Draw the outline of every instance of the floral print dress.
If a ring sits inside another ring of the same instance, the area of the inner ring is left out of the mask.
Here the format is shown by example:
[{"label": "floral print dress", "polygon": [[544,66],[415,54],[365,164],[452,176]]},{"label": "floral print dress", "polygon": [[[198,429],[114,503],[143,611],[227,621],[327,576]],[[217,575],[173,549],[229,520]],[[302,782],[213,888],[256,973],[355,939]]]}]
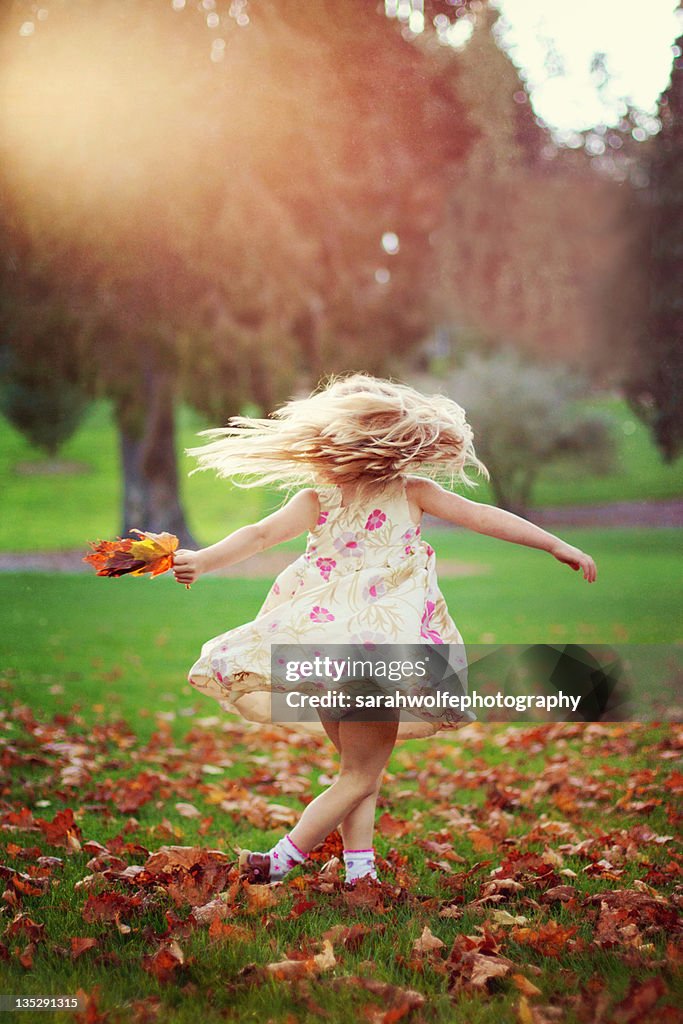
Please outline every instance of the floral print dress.
[{"label": "floral print dress", "polygon": [[[460,679],[466,679],[463,639],[450,615],[438,585],[434,549],[422,539],[420,529],[411,518],[404,480],[367,502],[343,506],[341,490],[335,486],[318,489],[320,513],[316,526],[308,534],[306,551],[278,575],[255,619],[207,641],[187,677],[192,687],[216,699],[224,710],[237,713],[249,721],[271,723],[271,689],[287,686],[271,679],[271,644],[357,644],[370,648],[380,644],[425,645],[441,644],[456,645]],[[474,713],[445,709],[401,716],[397,739],[417,738],[435,734],[442,729],[456,729],[476,719]],[[321,722],[283,722],[296,731],[325,735]],[[290,688],[299,691],[306,688],[299,681]]]}]

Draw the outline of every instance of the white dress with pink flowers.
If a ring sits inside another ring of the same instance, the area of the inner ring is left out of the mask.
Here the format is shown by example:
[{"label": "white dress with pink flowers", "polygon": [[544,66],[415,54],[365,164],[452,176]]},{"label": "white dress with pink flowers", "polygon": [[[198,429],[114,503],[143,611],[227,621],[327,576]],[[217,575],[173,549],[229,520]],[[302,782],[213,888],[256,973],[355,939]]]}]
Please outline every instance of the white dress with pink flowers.
[{"label": "white dress with pink flowers", "polygon": [[[187,679],[199,691],[216,699],[223,709],[258,723],[271,723],[271,690],[288,684],[271,678],[271,644],[357,644],[369,648],[384,644],[418,645],[457,644],[458,672],[466,681],[466,663],[462,638],[449,612],[438,585],[434,549],[421,538],[420,529],[411,519],[405,479],[379,497],[344,508],[338,486],[319,489],[320,516],[314,529],[308,533],[306,551],[278,575],[255,619],[206,642]],[[430,736],[442,729],[454,730],[477,718],[471,712],[444,710],[401,716],[398,739]],[[286,722],[286,727],[302,732],[325,734],[321,722]],[[292,690],[302,691],[302,682],[290,684]]]}]

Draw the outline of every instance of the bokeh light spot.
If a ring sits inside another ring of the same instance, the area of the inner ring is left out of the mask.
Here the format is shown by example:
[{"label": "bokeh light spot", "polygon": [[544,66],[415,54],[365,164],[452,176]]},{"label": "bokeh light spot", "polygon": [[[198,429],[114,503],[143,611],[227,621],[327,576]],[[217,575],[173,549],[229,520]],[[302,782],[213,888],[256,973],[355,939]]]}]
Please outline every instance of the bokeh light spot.
[{"label": "bokeh light spot", "polygon": [[399,239],[396,233],[392,232],[385,232],[382,237],[381,244],[385,252],[389,254],[396,254],[399,250]]}]

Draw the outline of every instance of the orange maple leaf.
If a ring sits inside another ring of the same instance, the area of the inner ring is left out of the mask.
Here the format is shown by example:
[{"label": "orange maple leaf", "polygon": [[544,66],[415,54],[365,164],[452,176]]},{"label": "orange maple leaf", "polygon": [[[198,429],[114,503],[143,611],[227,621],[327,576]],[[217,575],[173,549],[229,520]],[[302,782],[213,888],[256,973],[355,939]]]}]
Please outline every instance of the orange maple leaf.
[{"label": "orange maple leaf", "polygon": [[152,578],[171,569],[173,565],[173,555],[178,546],[178,538],[172,534],[164,532],[160,533],[146,532],[133,528],[129,532],[138,535],[139,539],[118,537],[116,541],[107,541],[89,542],[92,552],[84,557],[83,561],[92,564],[99,576],[117,577],[128,574],[136,576],[149,573]]}]

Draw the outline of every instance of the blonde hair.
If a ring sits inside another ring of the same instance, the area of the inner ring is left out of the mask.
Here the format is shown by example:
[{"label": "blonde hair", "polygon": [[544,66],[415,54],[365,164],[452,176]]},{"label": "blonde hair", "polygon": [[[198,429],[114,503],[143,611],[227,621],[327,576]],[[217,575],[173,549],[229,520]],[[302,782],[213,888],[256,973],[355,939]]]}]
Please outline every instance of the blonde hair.
[{"label": "blonde hair", "polygon": [[468,486],[479,486],[465,474],[465,466],[472,466],[488,479],[488,468],[475,456],[473,433],[462,407],[442,394],[426,396],[406,385],[360,373],[345,376],[330,376],[307,398],[291,400],[276,410],[269,418],[231,417],[227,427],[204,430],[199,435],[215,439],[201,447],[185,449],[200,464],[192,472],[213,468],[220,477],[232,478],[238,487],[252,487],[265,484],[294,487],[298,485],[343,484],[357,485],[357,495],[398,480],[411,470],[432,478],[447,475],[452,486],[456,478]]}]

